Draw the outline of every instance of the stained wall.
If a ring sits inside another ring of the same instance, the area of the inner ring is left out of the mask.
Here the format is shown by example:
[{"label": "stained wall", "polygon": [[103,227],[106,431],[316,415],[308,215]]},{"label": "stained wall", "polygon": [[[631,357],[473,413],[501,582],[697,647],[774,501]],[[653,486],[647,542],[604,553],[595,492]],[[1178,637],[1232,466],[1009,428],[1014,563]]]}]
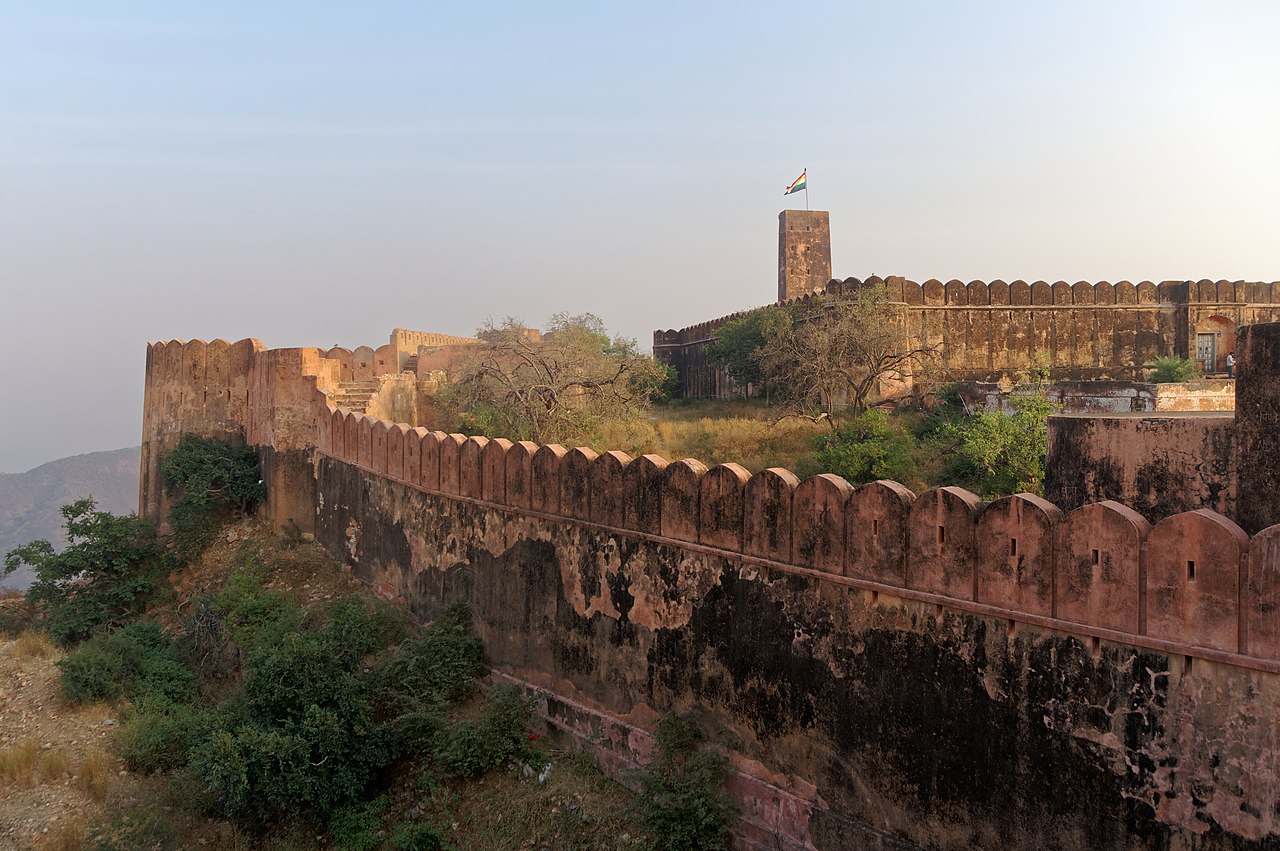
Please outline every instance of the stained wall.
[{"label": "stained wall", "polygon": [[[953,380],[995,381],[1039,364],[1047,364],[1057,381],[1142,380],[1146,363],[1165,355],[1195,357],[1197,334],[1214,334],[1216,355],[1210,372],[1225,372],[1226,354],[1235,348],[1236,326],[1280,319],[1280,284],[1223,281],[1107,282],[941,281],[935,279],[920,283],[896,276],[883,279],[873,276],[864,282],[855,278],[829,282],[824,290],[834,296],[865,284],[887,287],[890,300],[904,305],[916,340],[927,340],[938,347],[940,372]],[[706,363],[704,350],[716,327],[743,314],[739,313],[680,329],[654,332],[654,355],[677,368],[685,396],[729,396],[740,390]]]},{"label": "stained wall", "polygon": [[1277,830],[1276,759],[1266,744],[1276,734],[1280,644],[1266,614],[1277,593],[1275,551],[1280,527],[1250,539],[1229,520],[1205,509],[1181,513],[1154,524],[1116,502],[1067,511],[1027,494],[987,503],[956,487],[915,494],[891,482],[853,488],[832,475],[801,481],[789,473],[701,465],[406,430],[397,461],[376,437],[382,425],[321,405],[318,539],[374,587],[427,621],[455,596],[470,601],[496,675],[539,693],[548,724],[617,769],[635,760],[662,711],[689,710],[731,756],[734,790],[744,808],[740,848],[1254,848]]}]

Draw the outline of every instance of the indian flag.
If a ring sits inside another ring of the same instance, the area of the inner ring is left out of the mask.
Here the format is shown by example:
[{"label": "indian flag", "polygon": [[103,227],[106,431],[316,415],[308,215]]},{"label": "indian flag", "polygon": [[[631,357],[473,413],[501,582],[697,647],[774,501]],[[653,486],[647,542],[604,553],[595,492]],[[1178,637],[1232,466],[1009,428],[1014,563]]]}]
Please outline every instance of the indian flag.
[{"label": "indian flag", "polygon": [[806,179],[807,169],[805,169],[800,176],[787,187],[783,195],[788,195],[798,191],[806,189]]}]

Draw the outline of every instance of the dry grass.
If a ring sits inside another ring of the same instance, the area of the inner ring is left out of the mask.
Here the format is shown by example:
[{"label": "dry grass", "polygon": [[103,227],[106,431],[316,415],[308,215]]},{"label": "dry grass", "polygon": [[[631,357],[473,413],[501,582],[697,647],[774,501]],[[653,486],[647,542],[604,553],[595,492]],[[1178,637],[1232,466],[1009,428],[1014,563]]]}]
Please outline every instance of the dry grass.
[{"label": "dry grass", "polygon": [[434,806],[446,805],[443,811],[429,813],[430,821],[454,826],[447,832],[452,845],[464,849],[519,848],[555,848],[567,851],[627,851],[642,846],[643,827],[638,823],[633,797],[626,789],[601,775],[586,759],[554,748],[547,753],[553,765],[545,783],[509,770],[487,774],[482,781],[458,785],[452,795],[440,795]]},{"label": "dry grass", "polygon": [[43,659],[55,654],[59,651],[46,634],[32,630],[25,630],[18,635],[13,648],[15,656],[20,659]]},{"label": "dry grass", "polygon": [[77,707],[77,713],[80,718],[95,724],[99,725],[108,720],[116,718],[117,712],[111,705],[107,703],[100,702],[98,703],[88,704]]},{"label": "dry grass", "polygon": [[95,800],[100,802],[105,799],[114,770],[112,762],[108,754],[100,750],[88,752],[81,762],[76,774],[76,784]]},{"label": "dry grass", "polygon": [[41,781],[48,783],[57,783],[64,779],[68,772],[69,766],[66,754],[61,748],[57,748],[44,752],[40,758],[37,770]]},{"label": "dry grass", "polygon": [[731,462],[738,463],[753,472],[770,467],[786,467],[802,477],[819,472],[813,457],[813,438],[828,431],[826,426],[795,417],[780,419],[781,411],[753,402],[714,402],[706,401],[659,406],[652,409],[653,416],[646,421],[607,424],[587,444],[598,451],[621,449],[634,456],[655,452],[668,460],[695,458],[709,465]]},{"label": "dry grass", "polygon": [[51,828],[44,841],[39,847],[44,851],[81,851],[85,848],[87,827],[85,823],[80,817],[72,817]]},{"label": "dry grass", "polygon": [[25,788],[35,785],[36,779],[35,769],[40,758],[40,745],[35,739],[26,739],[20,743],[0,751],[0,778],[7,785]]}]

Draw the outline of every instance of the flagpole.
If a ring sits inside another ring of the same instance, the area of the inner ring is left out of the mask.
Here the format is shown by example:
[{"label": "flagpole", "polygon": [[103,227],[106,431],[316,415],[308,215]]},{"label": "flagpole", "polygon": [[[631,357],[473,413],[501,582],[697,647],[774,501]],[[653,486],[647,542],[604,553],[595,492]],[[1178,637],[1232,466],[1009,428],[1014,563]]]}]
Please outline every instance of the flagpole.
[{"label": "flagpole", "polygon": [[805,176],[805,183],[806,205],[806,211],[809,211],[809,202],[807,184],[807,168],[806,166],[803,172]]}]

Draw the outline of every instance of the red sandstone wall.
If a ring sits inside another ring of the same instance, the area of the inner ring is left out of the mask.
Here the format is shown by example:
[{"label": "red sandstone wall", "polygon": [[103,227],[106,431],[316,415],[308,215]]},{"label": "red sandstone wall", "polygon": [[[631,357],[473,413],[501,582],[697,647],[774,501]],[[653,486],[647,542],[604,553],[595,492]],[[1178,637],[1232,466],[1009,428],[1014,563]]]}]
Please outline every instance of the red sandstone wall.
[{"label": "red sandstone wall", "polygon": [[1280,671],[1280,645],[1268,618],[1260,617],[1280,583],[1258,580],[1264,599],[1237,590],[1250,588],[1250,577],[1280,573],[1269,542],[1280,535],[1280,527],[1265,531],[1251,558],[1249,537],[1226,517],[1208,510],[1187,511],[1164,519],[1153,528],[1139,513],[1108,500],[1066,513],[1047,501],[1026,493],[988,503],[958,487],[937,488],[918,495],[891,481],[856,487],[828,473],[801,482],[787,470],[768,469],[752,476],[732,463],[709,468],[692,458],[670,463],[655,455],[633,460],[624,453],[605,453],[413,430],[330,407],[322,395],[316,397],[320,452],[426,491],[654,536],[693,550],[798,567],[876,592],[1155,648]]},{"label": "red sandstone wall", "polygon": [[[855,278],[828,283],[827,293],[837,294],[866,283],[888,287],[891,296],[907,305],[916,335],[941,347],[941,368],[953,379],[993,380],[1041,362],[1050,363],[1055,378],[1073,380],[1141,380],[1144,364],[1161,355],[1195,356],[1196,332],[1219,333],[1216,371],[1225,371],[1225,355],[1235,347],[1235,326],[1280,319],[1280,284],[1200,281],[1066,283],[938,280],[921,283],[894,276],[884,279],[874,276],[863,282]],[[703,349],[717,327],[744,314],[740,312],[677,330],[656,331],[653,340],[655,356],[679,369],[683,394],[694,397],[730,395],[738,390],[706,364]]]},{"label": "red sandstone wall", "polygon": [[314,521],[314,479],[309,470],[311,450],[317,439],[316,393],[334,389],[348,367],[341,358],[326,358],[315,348],[265,349],[258,340],[243,340],[231,345],[219,339],[207,344],[198,340],[148,344],[144,391],[144,408],[139,513],[163,526],[168,507],[159,470],[161,457],[186,433],[245,442],[258,448],[271,498],[264,509],[266,518],[279,529],[291,522],[308,532]]},{"label": "red sandstone wall", "polygon": [[1237,485],[1234,446],[1237,423],[1231,414],[1161,414],[1057,416],[1049,418],[1045,495],[1067,509],[1102,500],[1120,500],[1152,520],[1203,507],[1234,517],[1237,510]]},{"label": "red sandstone wall", "polygon": [[160,523],[166,514],[168,502],[164,494],[159,465],[162,455],[175,445],[184,433],[243,441],[248,417],[250,374],[255,357],[265,349],[258,340],[248,339],[232,344],[219,339],[207,343],[200,340],[152,343],[147,346],[144,391],[143,427],[139,503],[139,514]]}]

